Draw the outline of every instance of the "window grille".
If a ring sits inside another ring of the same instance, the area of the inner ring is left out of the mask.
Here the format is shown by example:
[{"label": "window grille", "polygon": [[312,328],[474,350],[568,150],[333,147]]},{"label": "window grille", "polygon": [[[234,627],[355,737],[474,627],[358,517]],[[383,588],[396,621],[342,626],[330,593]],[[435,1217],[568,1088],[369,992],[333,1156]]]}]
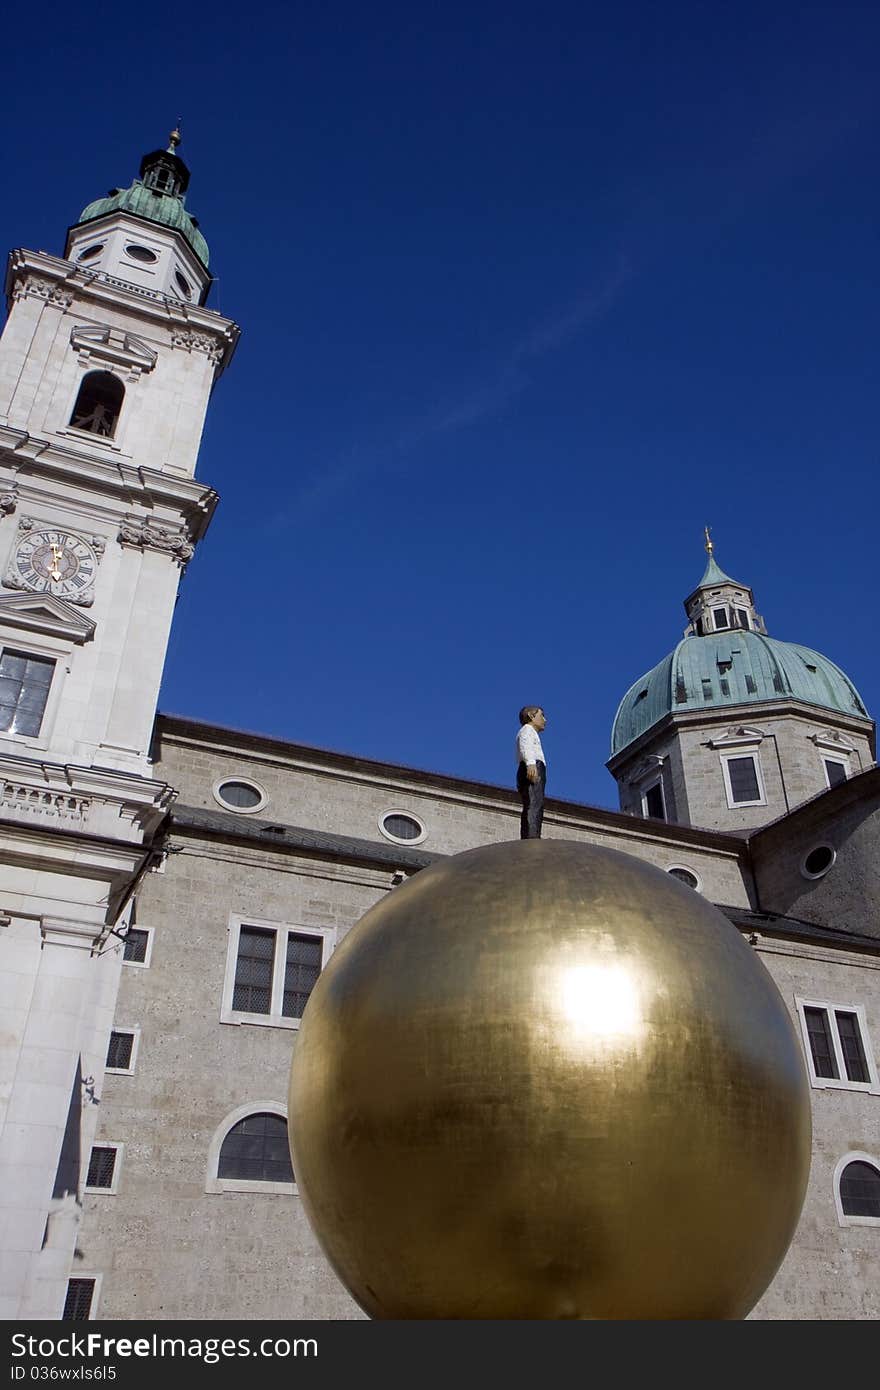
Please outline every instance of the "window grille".
[{"label": "window grille", "polygon": [[283,1005],[282,1012],[285,1017],[300,1017],[303,1011],[320,972],[322,955],[322,942],[320,938],[289,933],[287,943]]},{"label": "window grille", "polygon": [[146,959],[148,936],[148,931],[130,927],[125,937],[123,959],[129,962],[144,963]]},{"label": "window grille", "polygon": [[871,1165],[862,1161],[854,1161],[846,1166],[840,1178],[840,1193],[842,1210],[845,1215],[880,1218],[880,1172]]},{"label": "window grille", "polygon": [[95,1279],[89,1278],[72,1278],[68,1282],[62,1320],[89,1320],[95,1286]]},{"label": "window grille", "polygon": [[112,1187],[116,1160],[116,1149],[112,1147],[94,1145],[91,1152],[86,1182],[86,1186],[90,1188],[106,1189]]},{"label": "window grille", "polygon": [[218,1165],[218,1177],[223,1178],[280,1183],[294,1183],[294,1179],[287,1134],[287,1124],[284,1117],[269,1113],[256,1113],[237,1123],[226,1136],[221,1147]]},{"label": "window grille", "polygon": [[233,1009],[253,1013],[270,1013],[276,934],[274,930],[242,926],[240,931],[237,963],[232,1005]]},{"label": "window grille", "polygon": [[106,1062],[106,1067],[121,1070],[126,1070],[130,1069],[134,1040],[134,1034],[130,1032],[118,1031],[112,1031],[110,1037]]}]

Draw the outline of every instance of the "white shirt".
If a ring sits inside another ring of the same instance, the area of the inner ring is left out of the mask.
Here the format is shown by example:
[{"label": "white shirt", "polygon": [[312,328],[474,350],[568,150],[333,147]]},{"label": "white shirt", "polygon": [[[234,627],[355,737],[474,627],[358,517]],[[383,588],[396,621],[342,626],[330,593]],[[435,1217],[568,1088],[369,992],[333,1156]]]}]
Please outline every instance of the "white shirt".
[{"label": "white shirt", "polygon": [[546,762],[538,732],[532,725],[527,723],[521,726],[516,738],[516,763],[534,764],[538,761]]}]

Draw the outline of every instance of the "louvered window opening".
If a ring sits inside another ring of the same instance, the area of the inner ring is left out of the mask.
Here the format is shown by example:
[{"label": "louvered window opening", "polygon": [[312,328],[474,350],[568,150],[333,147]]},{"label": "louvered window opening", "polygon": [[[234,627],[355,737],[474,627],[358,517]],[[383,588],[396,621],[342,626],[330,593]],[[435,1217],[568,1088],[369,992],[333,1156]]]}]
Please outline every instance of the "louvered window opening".
[{"label": "louvered window opening", "polygon": [[39,734],[55,667],[54,661],[5,648],[0,659],[0,731],[35,737]]},{"label": "louvered window opening", "polygon": [[61,1320],[89,1320],[95,1284],[95,1279],[69,1279],[64,1307]]},{"label": "louvered window opening", "polygon": [[91,1151],[86,1186],[93,1188],[108,1188],[112,1186],[116,1160],[116,1150],[110,1147],[94,1146]]},{"label": "louvered window opening", "polygon": [[218,1177],[222,1178],[279,1183],[293,1183],[294,1179],[287,1136],[287,1124],[283,1117],[269,1113],[260,1113],[248,1117],[234,1126],[223,1141],[218,1161]]},{"label": "louvered window opening", "polygon": [[110,1036],[106,1063],[107,1067],[126,1071],[130,1068],[133,1049],[134,1035],[129,1032],[113,1031]]},{"label": "louvered window opening", "polygon": [[322,952],[322,939],[314,937],[289,933],[286,954],[284,994],[282,1013],[286,1017],[300,1017],[303,1011],[320,972]]},{"label": "louvered window opening", "polygon": [[880,1172],[867,1163],[858,1160],[847,1165],[841,1176],[840,1191],[842,1209],[845,1215],[880,1218]]}]

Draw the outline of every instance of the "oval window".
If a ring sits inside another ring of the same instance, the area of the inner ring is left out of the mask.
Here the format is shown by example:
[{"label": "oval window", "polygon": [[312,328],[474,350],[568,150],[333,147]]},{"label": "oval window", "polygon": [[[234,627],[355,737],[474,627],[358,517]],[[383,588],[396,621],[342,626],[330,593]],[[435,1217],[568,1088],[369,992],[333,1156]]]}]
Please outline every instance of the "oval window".
[{"label": "oval window", "polygon": [[175,282],[180,292],[185,299],[190,299],[192,295],[192,289],[189,283],[183,275],[179,272],[175,272]]},{"label": "oval window", "polygon": [[670,876],[674,877],[687,886],[695,890],[699,888],[699,880],[696,874],[690,870],[682,866],[673,866],[667,870]]},{"label": "oval window", "polygon": [[146,247],[136,244],[130,244],[125,247],[126,254],[131,258],[146,264],[156,262],[158,258],[156,253]]},{"label": "oval window", "polygon": [[379,828],[386,837],[398,843],[414,843],[423,840],[427,833],[423,824],[414,816],[407,812],[401,811],[392,811],[385,814],[379,821]]},{"label": "oval window", "polygon": [[98,256],[104,248],[104,243],[99,243],[86,248],[78,254],[77,259],[80,262],[90,261]]},{"label": "oval window", "polygon": [[265,794],[258,784],[242,779],[230,779],[219,782],[214,789],[215,798],[226,808],[240,812],[252,812],[264,806],[267,799]]}]

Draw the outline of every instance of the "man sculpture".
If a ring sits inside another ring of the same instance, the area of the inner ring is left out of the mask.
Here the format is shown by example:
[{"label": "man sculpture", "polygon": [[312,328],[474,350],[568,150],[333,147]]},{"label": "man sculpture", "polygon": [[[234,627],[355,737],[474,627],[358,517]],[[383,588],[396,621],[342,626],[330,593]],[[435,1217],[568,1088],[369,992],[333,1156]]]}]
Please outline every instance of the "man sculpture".
[{"label": "man sculpture", "polygon": [[526,706],[519,711],[520,729],[516,738],[517,786],[522,802],[520,839],[540,838],[543,818],[546,775],[546,763],[539,735],[546,726],[546,717],[542,708],[537,706]]}]

